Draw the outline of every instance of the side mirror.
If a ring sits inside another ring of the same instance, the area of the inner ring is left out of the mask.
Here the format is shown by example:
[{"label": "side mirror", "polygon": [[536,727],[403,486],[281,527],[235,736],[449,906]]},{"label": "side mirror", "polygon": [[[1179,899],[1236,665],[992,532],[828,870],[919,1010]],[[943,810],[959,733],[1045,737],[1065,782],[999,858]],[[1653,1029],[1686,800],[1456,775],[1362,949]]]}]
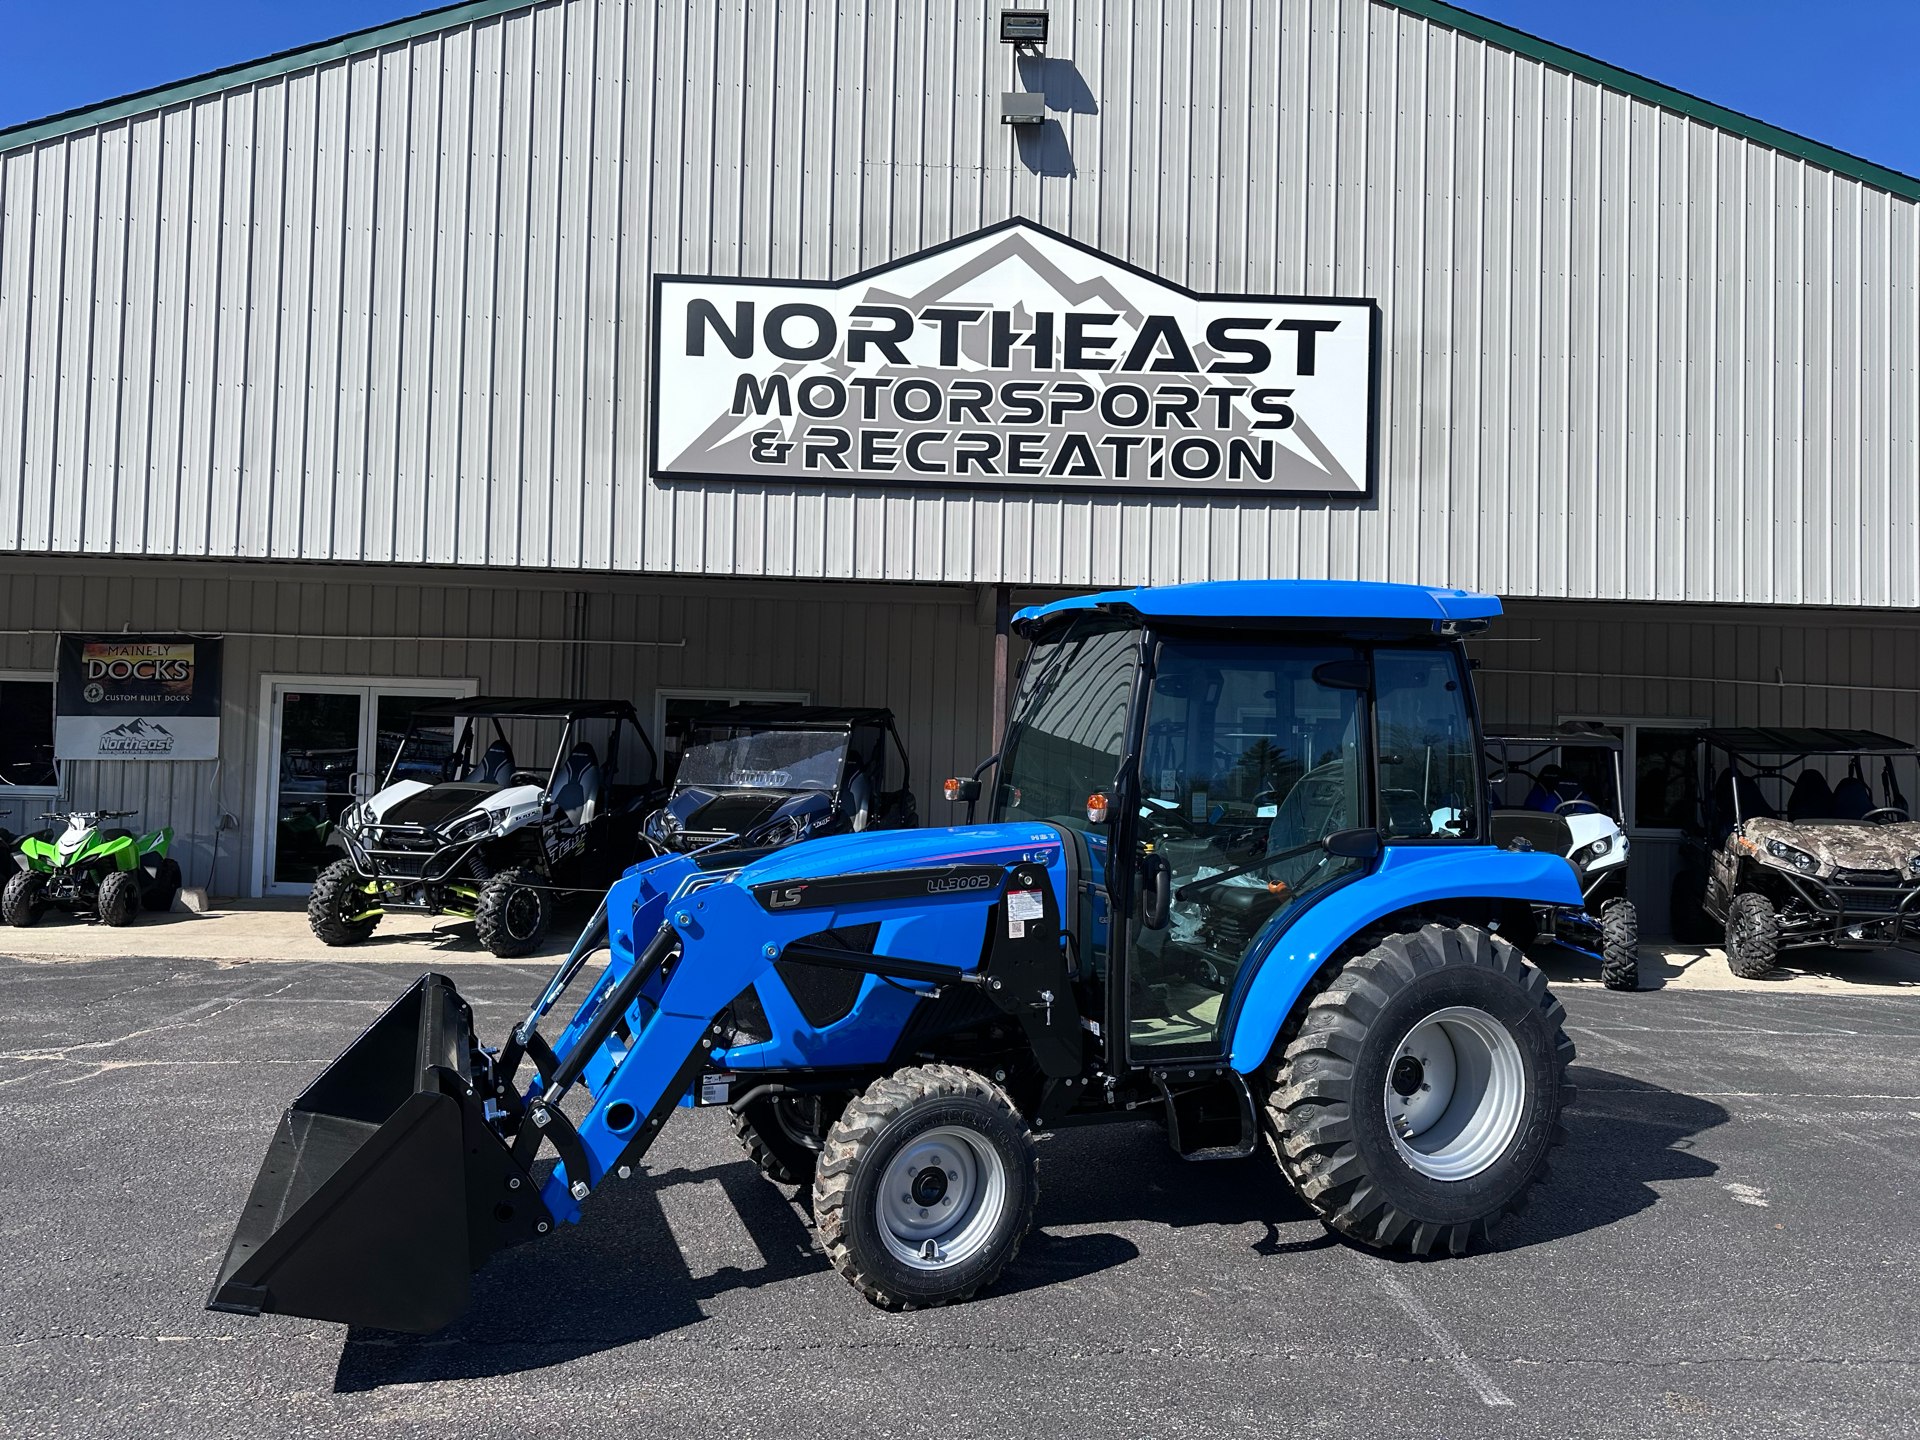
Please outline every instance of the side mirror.
[{"label": "side mirror", "polygon": [[1379,830],[1372,828],[1359,828],[1333,832],[1323,839],[1323,847],[1328,854],[1339,857],[1369,860],[1377,857],[1383,848]]}]

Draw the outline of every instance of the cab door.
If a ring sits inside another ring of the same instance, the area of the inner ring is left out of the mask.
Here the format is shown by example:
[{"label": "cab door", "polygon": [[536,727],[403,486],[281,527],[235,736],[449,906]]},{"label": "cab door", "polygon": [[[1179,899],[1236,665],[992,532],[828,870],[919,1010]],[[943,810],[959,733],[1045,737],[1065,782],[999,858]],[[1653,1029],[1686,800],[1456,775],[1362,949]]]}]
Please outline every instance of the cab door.
[{"label": "cab door", "polygon": [[1353,679],[1362,657],[1351,646],[1164,638],[1156,646],[1139,747],[1138,805],[1128,827],[1136,890],[1126,931],[1126,1032],[1128,1057],[1134,1065],[1219,1056],[1227,1047],[1220,1026],[1253,942],[1272,922],[1328,886],[1365,869],[1367,861],[1330,855],[1318,843],[1328,834],[1369,824],[1367,706]]}]

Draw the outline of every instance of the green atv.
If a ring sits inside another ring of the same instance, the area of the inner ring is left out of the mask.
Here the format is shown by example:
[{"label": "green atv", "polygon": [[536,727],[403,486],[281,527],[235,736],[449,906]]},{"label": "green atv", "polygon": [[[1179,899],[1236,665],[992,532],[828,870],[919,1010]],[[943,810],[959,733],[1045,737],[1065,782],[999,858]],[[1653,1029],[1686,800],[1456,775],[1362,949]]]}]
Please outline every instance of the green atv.
[{"label": "green atv", "polygon": [[117,926],[132,924],[141,910],[169,911],[183,879],[177,862],[167,856],[174,833],[168,826],[137,836],[124,829],[102,828],[104,822],[138,813],[133,811],[85,811],[46,815],[47,820],[66,820],[66,830],[56,838],[37,836],[23,840],[12,857],[18,869],[0,890],[0,917],[15,927],[33,926],[51,903],[73,912],[94,914],[102,923]]}]

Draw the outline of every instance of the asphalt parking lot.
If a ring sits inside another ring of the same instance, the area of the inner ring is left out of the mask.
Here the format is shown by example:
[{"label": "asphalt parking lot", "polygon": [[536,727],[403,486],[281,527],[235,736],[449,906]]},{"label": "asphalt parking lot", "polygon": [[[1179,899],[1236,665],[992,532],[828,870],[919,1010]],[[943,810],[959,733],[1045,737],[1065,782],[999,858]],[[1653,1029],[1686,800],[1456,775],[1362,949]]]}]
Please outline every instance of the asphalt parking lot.
[{"label": "asphalt parking lot", "polygon": [[[202,1310],[212,1274],[281,1108],[406,982],[390,963],[228,964],[161,958],[0,964],[0,1102],[10,1158],[0,1176],[0,1303],[8,1341],[0,1384],[0,1435],[811,1435],[964,1436],[1387,1435],[1878,1435],[1913,1432],[1920,1409],[1920,998],[1802,993],[1565,990],[1581,1095],[1551,1181],[1489,1252],[1439,1262],[1389,1262],[1333,1242],[1264,1160],[1191,1166],[1146,1126],[1063,1134],[1044,1141],[1038,1226],[998,1289],[971,1306],[899,1317],[871,1309],[825,1265],[803,1206],[745,1164],[718,1112],[680,1113],[640,1177],[594,1196],[583,1225],[498,1258],[477,1280],[473,1311],[440,1335],[411,1338],[275,1316],[252,1320]],[[523,1006],[545,967],[440,961],[496,1035]]]}]

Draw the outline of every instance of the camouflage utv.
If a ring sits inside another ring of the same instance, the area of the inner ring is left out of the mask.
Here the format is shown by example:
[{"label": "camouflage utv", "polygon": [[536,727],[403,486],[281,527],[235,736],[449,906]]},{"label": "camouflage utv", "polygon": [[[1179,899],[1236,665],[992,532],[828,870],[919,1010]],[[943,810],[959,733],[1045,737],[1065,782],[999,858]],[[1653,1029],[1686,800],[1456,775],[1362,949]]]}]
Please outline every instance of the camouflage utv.
[{"label": "camouflage utv", "polygon": [[1742,728],[1704,731],[1700,737],[1704,803],[1699,826],[1674,887],[1675,930],[1683,936],[1710,926],[1723,926],[1729,966],[1736,975],[1753,979],[1773,970],[1782,949],[1817,946],[1856,951],[1893,947],[1920,950],[1920,831],[1907,796],[1920,777],[1920,752],[1900,741],[1865,730]]}]

